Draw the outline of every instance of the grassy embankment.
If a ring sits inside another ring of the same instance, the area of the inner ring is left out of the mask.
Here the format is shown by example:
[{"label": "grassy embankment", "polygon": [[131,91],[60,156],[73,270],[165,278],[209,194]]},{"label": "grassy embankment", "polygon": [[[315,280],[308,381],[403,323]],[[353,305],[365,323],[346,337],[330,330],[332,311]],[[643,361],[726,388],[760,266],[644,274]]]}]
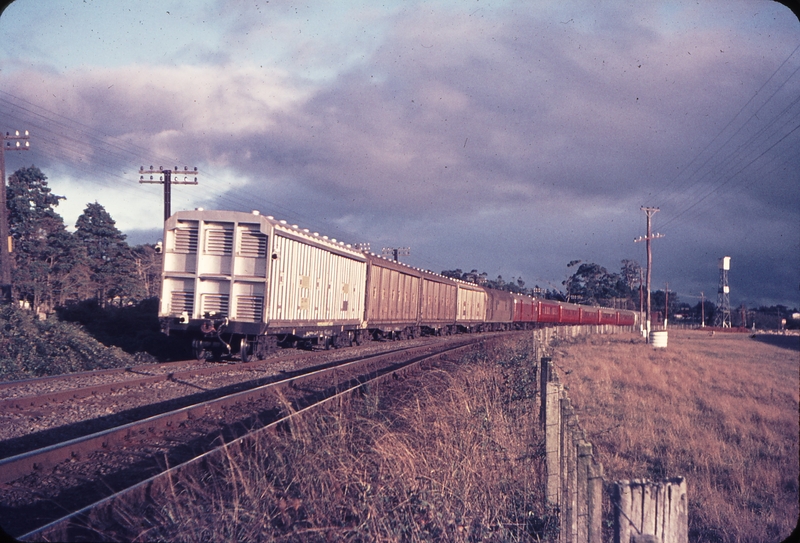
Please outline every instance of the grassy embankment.
[{"label": "grassy embankment", "polygon": [[228,456],[208,473],[185,476],[154,503],[142,509],[140,504],[117,510],[118,527],[102,534],[103,540],[240,541],[540,541],[555,527],[542,504],[543,445],[538,430],[538,413],[533,396],[536,389],[528,351],[532,339],[506,342],[465,358],[462,363],[438,362],[434,369],[371,388],[367,395],[293,423],[291,433],[265,439],[241,456]]},{"label": "grassy embankment", "polygon": [[[527,338],[408,379],[374,389],[344,407],[294,423],[291,433],[263,441],[243,455],[229,456],[206,472],[183,478],[154,502],[117,508],[117,526],[102,534],[103,539],[193,541],[534,541],[549,539],[555,526],[542,503],[543,450]],[[789,534],[798,519],[798,352],[757,343],[745,336],[715,335],[681,331],[671,333],[668,350],[654,350],[635,336],[597,336],[563,342],[554,348],[554,359],[609,480],[686,475],[689,487],[690,541],[759,542],[780,541]]]},{"label": "grassy embankment", "polygon": [[157,314],[157,299],[149,299],[134,306],[101,308],[90,301],[63,308],[45,320],[39,320],[33,312],[8,305],[0,307],[0,382],[115,367],[121,367],[187,357],[188,353],[182,351],[181,346],[160,332]]},{"label": "grassy embankment", "polygon": [[799,424],[798,403],[800,355],[796,335],[794,349],[757,342],[745,335],[673,330],[666,350],[656,350],[634,337],[596,336],[563,343],[555,348],[554,359],[583,425],[603,464],[607,480],[686,476],[688,485],[690,542],[779,542],[788,536],[798,523]]}]

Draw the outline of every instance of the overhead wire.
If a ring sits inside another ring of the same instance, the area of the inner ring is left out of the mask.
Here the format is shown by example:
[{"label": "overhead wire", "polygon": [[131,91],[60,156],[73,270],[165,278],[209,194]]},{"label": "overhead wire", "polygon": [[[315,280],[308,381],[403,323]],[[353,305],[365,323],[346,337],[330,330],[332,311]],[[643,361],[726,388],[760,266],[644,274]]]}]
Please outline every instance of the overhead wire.
[{"label": "overhead wire", "polygon": [[[800,101],[800,96],[794,99],[779,112],[773,115],[742,142],[734,142],[734,138],[747,128],[751,130],[754,122],[762,122],[758,116],[768,105],[773,106],[775,97],[796,75],[800,70],[800,66],[783,78],[778,86],[760,106],[719,146],[676,187],[674,182],[680,175],[676,176],[670,184],[673,190],[661,200],[656,202],[660,208],[664,208],[667,213],[660,227],[672,224],[722,189],[743,186],[747,180],[743,174],[796,131],[795,121],[800,114],[800,111],[787,115]],[[700,153],[693,158],[689,164],[694,164],[731,125],[734,121],[786,64],[800,48],[799,44],[750,99]],[[663,194],[667,191],[666,187],[657,194]]]},{"label": "overhead wire", "polygon": [[[694,158],[669,181],[654,194],[649,197],[650,202],[657,202],[665,194],[674,193],[678,192],[673,186],[681,176],[685,172],[717,141],[742,113],[756,98],[761,92],[789,61],[800,49],[800,43],[795,48],[773,72],[761,86],[714,137],[694,157]],[[765,104],[777,93],[800,68],[800,66],[786,78],[765,102]],[[715,155],[713,154],[690,174],[688,179],[683,183],[685,185],[691,181],[691,177],[711,159]],[[721,147],[725,145],[724,142]]]},{"label": "overhead wire", "polygon": [[[791,116],[785,115],[791,107],[800,103],[800,95],[792,103],[779,113],[768,123],[717,161],[714,167],[708,170],[699,178],[691,189],[662,203],[664,207],[675,201],[684,201],[683,207],[690,205],[701,195],[707,195],[716,192],[729,184],[731,180],[728,176],[737,175],[743,172],[742,164],[752,164],[755,159],[751,160],[754,155],[761,159],[767,151],[761,151],[766,144],[769,151],[787,135],[785,131],[790,129],[800,117],[800,109]],[[778,141],[773,144],[771,143],[774,137],[779,137]],[[702,182],[710,178],[711,182],[706,185]]]},{"label": "overhead wire", "polygon": [[739,169],[719,185],[706,193],[692,204],[685,208],[660,226],[666,227],[681,217],[686,213],[700,204],[717,191],[735,179],[735,177],[741,174],[744,170],[766,154],[769,151],[782,142],[792,134],[800,129],[800,123],[789,132],[783,136],[783,137]]},{"label": "overhead wire", "polygon": [[[6,118],[13,119],[35,131],[35,138],[46,146],[35,146],[36,153],[69,163],[69,169],[87,174],[82,181],[115,189],[142,190],[155,202],[158,195],[151,189],[155,185],[139,185],[137,176],[130,176],[119,173],[119,164],[142,162],[141,156],[149,156],[148,163],[173,164],[177,159],[153,151],[141,145],[99,132],[94,128],[79,121],[40,106],[1,89],[0,94],[7,99],[0,101],[0,108]],[[248,194],[247,198],[232,196],[235,189],[221,190],[213,194],[199,195],[184,195],[179,192],[172,191],[172,202],[189,201],[209,201],[216,205],[222,204],[233,209],[251,209],[254,203],[260,204],[274,216],[279,210],[287,220],[325,228],[326,232],[339,237],[356,237],[355,233],[346,231],[324,219],[320,223],[320,217],[311,218],[292,208],[260,195]],[[223,178],[204,169],[198,169],[200,181],[206,180],[218,185],[225,183]]]}]

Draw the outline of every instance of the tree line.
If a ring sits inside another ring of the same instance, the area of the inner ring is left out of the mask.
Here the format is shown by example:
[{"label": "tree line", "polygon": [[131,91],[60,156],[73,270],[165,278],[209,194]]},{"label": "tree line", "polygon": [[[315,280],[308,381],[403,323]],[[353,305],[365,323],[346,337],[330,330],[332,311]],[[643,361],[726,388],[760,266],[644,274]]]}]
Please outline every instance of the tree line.
[{"label": "tree line", "polygon": [[[70,232],[56,209],[63,196],[54,195],[47,183],[47,178],[39,168],[32,166],[17,170],[8,178],[7,201],[9,228],[12,244],[12,300],[16,304],[48,315],[58,308],[90,301],[102,308],[129,306],[159,296],[161,276],[161,254],[155,244],[144,244],[131,247],[105,208],[97,202],[88,204],[76,222],[74,232]],[[619,272],[612,272],[599,264],[574,260],[566,265],[575,272],[561,283],[563,288],[527,287],[523,277],[513,277],[507,282],[500,274],[494,279],[476,269],[466,272],[459,269],[441,271],[442,275],[500,290],[573,303],[636,310],[640,309],[642,286],[642,268],[635,260],[621,260]],[[677,293],[657,290],[651,293],[651,308],[657,319],[667,315],[698,323],[704,318],[706,324],[713,324],[716,305],[707,300],[694,306],[681,302]],[[754,312],[763,316],[775,315],[779,323],[798,311],[779,306],[774,308],[760,308]],[[732,310],[732,316],[737,317],[742,310]]]},{"label": "tree line", "polygon": [[574,260],[567,264],[567,268],[577,267],[574,274],[562,282],[563,290],[554,287],[545,289],[537,285],[528,289],[523,278],[512,277],[511,281],[505,281],[501,275],[494,279],[489,279],[487,273],[474,269],[469,272],[464,272],[460,269],[442,271],[441,275],[481,285],[490,288],[555,300],[581,304],[628,309],[638,309],[641,268],[637,262],[630,260],[622,260],[620,273],[611,273],[606,268],[594,263],[583,263],[579,260]]},{"label": "tree line", "polygon": [[[638,311],[644,302],[643,269],[635,260],[624,259],[620,263],[620,272],[610,272],[607,268],[595,263],[585,263],[580,260],[571,260],[566,267],[575,269],[574,273],[562,282],[563,289],[543,289],[538,286],[526,288],[524,279],[515,277],[507,283],[500,275],[495,279],[489,279],[487,273],[472,269],[469,273],[458,269],[441,271],[441,275],[491,288],[543,298],[586,305],[618,308]],[[651,292],[651,309],[654,321],[659,322],[667,318],[671,323],[680,322],[713,326],[718,308],[711,300],[703,300],[693,305],[683,302],[675,291],[655,290]],[[794,317],[799,311],[781,305],[751,309],[743,307],[731,309],[731,320],[734,327],[755,325],[761,329],[800,328],[800,320]]]},{"label": "tree line", "polygon": [[93,300],[101,307],[130,305],[159,295],[161,256],[155,245],[148,244],[131,247],[105,208],[97,202],[88,204],[76,222],[74,232],[68,231],[63,219],[55,209],[64,197],[53,194],[47,183],[47,178],[39,168],[32,166],[17,170],[8,178],[7,193],[8,220],[12,246],[12,299],[14,303],[46,314],[71,303]]}]

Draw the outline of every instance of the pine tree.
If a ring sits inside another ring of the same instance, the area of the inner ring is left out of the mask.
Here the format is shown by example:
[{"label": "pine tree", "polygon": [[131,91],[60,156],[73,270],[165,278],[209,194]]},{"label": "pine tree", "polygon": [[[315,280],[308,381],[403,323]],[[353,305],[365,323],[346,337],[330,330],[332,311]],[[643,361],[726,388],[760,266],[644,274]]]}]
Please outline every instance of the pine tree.
[{"label": "pine tree", "polygon": [[35,311],[51,312],[56,305],[63,304],[69,293],[70,285],[78,283],[85,270],[85,254],[67,230],[61,216],[56,213],[55,208],[64,197],[53,195],[46,181],[47,177],[35,166],[18,169],[9,179],[7,191],[7,202],[10,232],[13,240],[14,269],[12,273],[15,299],[26,301]]},{"label": "pine tree", "polygon": [[96,202],[88,205],[77,221],[75,236],[86,250],[91,277],[98,303],[104,305],[117,299],[121,305],[126,300],[146,298],[142,283],[138,278],[135,259],[130,248],[125,240],[126,236],[117,229],[115,222],[103,206]]}]

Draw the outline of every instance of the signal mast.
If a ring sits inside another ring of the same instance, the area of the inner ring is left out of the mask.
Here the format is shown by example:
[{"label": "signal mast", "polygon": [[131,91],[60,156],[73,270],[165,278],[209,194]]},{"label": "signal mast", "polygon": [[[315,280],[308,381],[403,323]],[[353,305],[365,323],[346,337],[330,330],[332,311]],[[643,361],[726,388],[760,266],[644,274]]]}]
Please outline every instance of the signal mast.
[{"label": "signal mast", "polygon": [[730,269],[730,263],[731,257],[726,256],[719,259],[719,283],[717,303],[718,309],[715,315],[714,326],[724,328],[731,328],[730,290],[728,282],[728,272]]}]

